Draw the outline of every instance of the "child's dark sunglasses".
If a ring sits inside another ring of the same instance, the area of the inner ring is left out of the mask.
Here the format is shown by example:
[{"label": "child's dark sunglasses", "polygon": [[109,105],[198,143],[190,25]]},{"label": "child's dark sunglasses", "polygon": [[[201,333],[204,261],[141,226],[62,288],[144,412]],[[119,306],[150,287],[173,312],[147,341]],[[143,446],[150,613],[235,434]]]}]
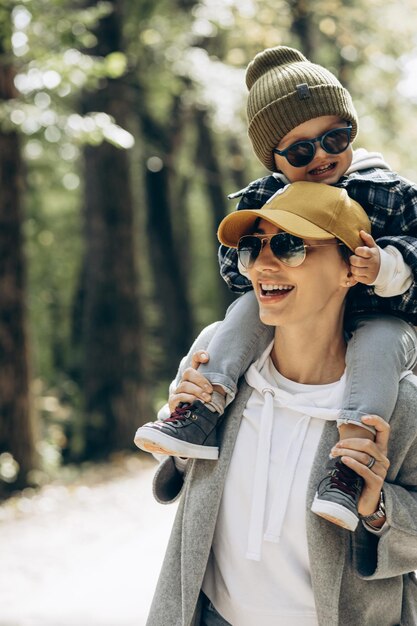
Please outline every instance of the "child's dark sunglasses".
[{"label": "child's dark sunglasses", "polygon": [[273,149],[273,152],[286,158],[289,163],[294,167],[303,167],[310,163],[314,158],[316,151],[316,143],[319,142],[322,149],[329,154],[338,154],[343,152],[348,148],[350,141],[352,126],[350,125],[346,127],[329,130],[320,136],[309,140],[304,140],[296,142],[283,150]]},{"label": "child's dark sunglasses", "polygon": [[269,243],[272,252],[277,259],[286,266],[293,267],[298,267],[303,263],[306,257],[306,249],[312,247],[322,247],[330,245],[345,245],[337,241],[315,244],[306,244],[303,239],[288,233],[279,233],[272,235],[257,234],[251,235],[246,235],[240,238],[237,249],[239,262],[245,270],[250,269],[260,254],[266,243]]}]

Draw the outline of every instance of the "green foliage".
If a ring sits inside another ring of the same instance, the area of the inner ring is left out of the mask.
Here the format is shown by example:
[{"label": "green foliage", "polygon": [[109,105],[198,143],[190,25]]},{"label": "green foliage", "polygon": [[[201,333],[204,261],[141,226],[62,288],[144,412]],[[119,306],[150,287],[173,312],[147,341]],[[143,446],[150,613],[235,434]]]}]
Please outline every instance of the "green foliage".
[{"label": "green foliage", "polygon": [[6,56],[11,54],[12,48],[11,43],[12,33],[11,10],[11,3],[5,3],[0,6],[0,54]]},{"label": "green foliage", "polygon": [[[213,230],[212,211],[205,187],[208,174],[196,162],[195,110],[204,109],[208,114],[224,176],[222,181],[226,193],[237,190],[239,175],[248,181],[265,173],[253,156],[246,134],[244,67],[254,54],[266,47],[282,44],[299,47],[314,61],[331,68],[351,90],[360,116],[360,135],[355,145],[382,152],[392,167],[416,181],[417,127],[413,122],[416,111],[417,6],[413,0],[404,0],[401,7],[378,0],[228,0],[177,1],[169,0],[128,0],[123,4],[124,48],[103,58],[95,56],[97,22],[116,8],[122,10],[118,2],[98,2],[90,6],[70,0],[8,0],[0,6],[0,63],[13,56],[18,96],[12,101],[0,102],[0,127],[20,131],[27,177],[24,199],[26,212],[25,234],[29,276],[29,301],[34,377],[39,382],[38,399],[53,397],[67,408],[65,425],[58,426],[64,434],[69,424],[79,433],[81,400],[74,382],[74,368],[79,356],[73,352],[71,337],[83,247],[82,224],[82,147],[108,141],[131,152],[133,194],[136,200],[141,299],[149,337],[143,351],[149,360],[152,379],[157,380],[154,405],[164,398],[157,368],[162,359],[170,359],[162,350],[158,334],[158,310],[154,288],[157,278],[153,275],[147,248],[143,172],[159,163],[170,169],[173,223],[178,239],[186,229],[190,242],[189,284],[179,296],[192,298],[196,330],[222,314],[217,297],[217,262],[209,235]],[[132,89],[126,105],[128,124],[123,130],[110,115],[98,110],[83,116],[78,107],[82,90],[95,91],[120,77]],[[59,449],[61,437],[50,435],[44,437]],[[232,158],[230,148],[233,139],[241,151]],[[45,425],[53,412],[43,411]]]}]

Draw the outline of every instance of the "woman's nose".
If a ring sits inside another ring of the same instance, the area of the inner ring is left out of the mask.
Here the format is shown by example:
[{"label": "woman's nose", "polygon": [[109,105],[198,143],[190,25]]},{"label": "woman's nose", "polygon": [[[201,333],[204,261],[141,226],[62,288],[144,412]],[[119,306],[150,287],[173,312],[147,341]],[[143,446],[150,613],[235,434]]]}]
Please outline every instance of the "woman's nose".
[{"label": "woman's nose", "polygon": [[270,242],[263,242],[263,245],[259,255],[255,261],[255,265],[259,268],[266,269],[276,269],[277,266],[281,266],[281,262],[273,253],[270,246]]}]

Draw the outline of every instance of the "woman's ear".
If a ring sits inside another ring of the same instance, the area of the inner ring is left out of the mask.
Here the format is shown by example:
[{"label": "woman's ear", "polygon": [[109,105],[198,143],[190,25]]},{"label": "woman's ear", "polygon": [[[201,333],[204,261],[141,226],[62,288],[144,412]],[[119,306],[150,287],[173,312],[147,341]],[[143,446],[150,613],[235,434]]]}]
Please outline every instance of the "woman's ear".
[{"label": "woman's ear", "polygon": [[348,271],[346,275],[344,275],[342,283],[342,286],[348,288],[352,287],[358,283],[358,280],[355,279],[350,271]]}]

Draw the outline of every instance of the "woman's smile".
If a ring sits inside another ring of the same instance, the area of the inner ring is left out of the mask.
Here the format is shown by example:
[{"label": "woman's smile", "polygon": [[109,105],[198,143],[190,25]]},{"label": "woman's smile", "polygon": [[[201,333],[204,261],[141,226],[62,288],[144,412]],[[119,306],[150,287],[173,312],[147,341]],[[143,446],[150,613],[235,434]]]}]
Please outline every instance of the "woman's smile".
[{"label": "woman's smile", "polygon": [[261,300],[282,299],[287,297],[291,292],[294,288],[294,285],[280,283],[276,282],[272,283],[259,282],[259,291]]}]

